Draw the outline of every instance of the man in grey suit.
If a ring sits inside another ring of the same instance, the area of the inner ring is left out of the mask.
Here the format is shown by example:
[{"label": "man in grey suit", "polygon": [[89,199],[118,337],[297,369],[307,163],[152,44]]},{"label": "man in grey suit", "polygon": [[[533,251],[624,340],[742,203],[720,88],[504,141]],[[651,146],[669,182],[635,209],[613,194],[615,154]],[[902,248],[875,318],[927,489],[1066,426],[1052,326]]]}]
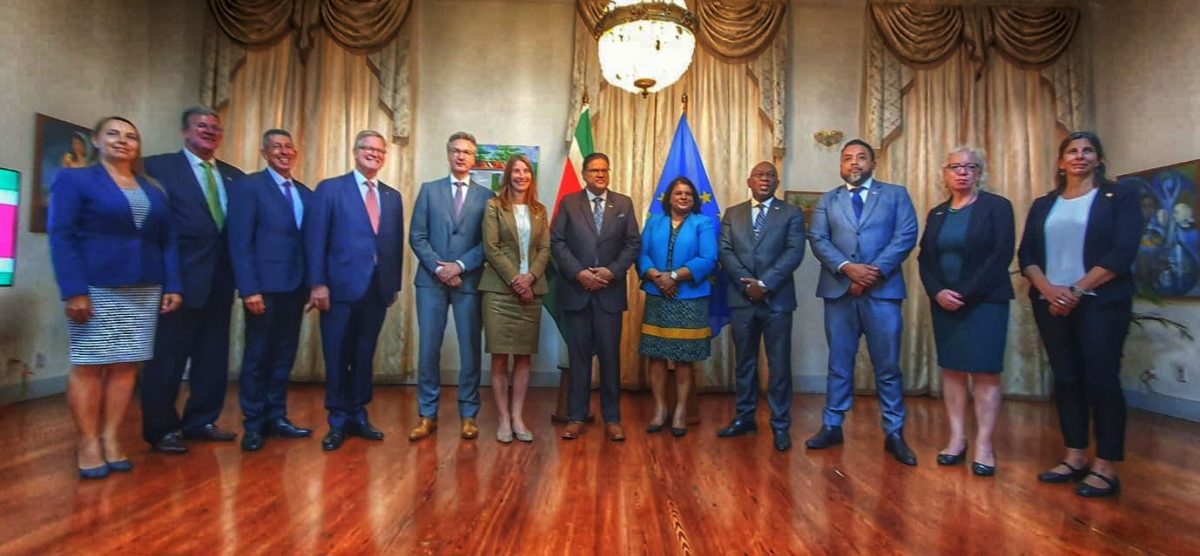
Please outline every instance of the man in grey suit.
[{"label": "man in grey suit", "polygon": [[479,384],[480,379],[481,325],[479,283],[485,258],[482,245],[482,221],[487,201],[494,195],[489,188],[470,180],[470,170],[474,164],[477,146],[474,135],[459,131],[450,136],[446,147],[451,172],[448,177],[422,184],[416,200],[410,232],[410,245],[419,262],[414,278],[419,334],[419,421],[410,433],[409,440],[420,440],[435,431],[440,393],[440,353],[449,310],[453,308],[460,358],[458,401],[462,439],[475,439],[478,435],[476,417],[480,408]]},{"label": "man in grey suit", "polygon": [[608,438],[613,441],[625,440],[620,421],[619,395],[620,381],[620,346],[623,312],[627,309],[626,274],[638,255],[640,246],[639,227],[630,197],[609,190],[609,159],[604,153],[593,153],[584,159],[583,168],[584,190],[564,196],[560,202],[551,230],[551,254],[560,273],[557,290],[558,308],[562,311],[569,359],[568,423],[562,436],[566,439],[575,439],[583,434],[590,396],[592,357],[599,356],[601,408]]},{"label": "man in grey suit", "polygon": [[856,139],[846,143],[841,151],[840,173],[844,183],[821,197],[814,211],[809,237],[813,251],[822,265],[816,295],[825,299],[825,324],[829,353],[826,402],[821,430],[805,443],[809,449],[823,449],[843,442],[842,422],[851,405],[855,359],[861,336],[865,335],[881,406],[882,424],[886,436],[885,450],[906,465],[916,465],[916,458],[902,436],[905,416],[902,379],[898,363],[902,328],[901,305],[906,293],[901,264],[916,244],[918,226],[913,205],[905,187],[872,180],[875,164],[874,151],[866,142]]},{"label": "man in grey suit", "polygon": [[719,245],[721,265],[728,276],[727,297],[731,312],[731,323],[736,355],[736,415],[730,424],[718,432],[719,437],[739,436],[757,430],[755,418],[759,389],[758,357],[760,342],[765,341],[769,372],[767,393],[775,448],[781,452],[790,449],[790,410],[793,392],[790,358],[793,313],[797,305],[792,274],[804,258],[804,220],[802,211],[773,196],[779,184],[778,171],[772,163],[763,161],[754,166],[747,180],[752,199],[727,209],[721,224]]}]

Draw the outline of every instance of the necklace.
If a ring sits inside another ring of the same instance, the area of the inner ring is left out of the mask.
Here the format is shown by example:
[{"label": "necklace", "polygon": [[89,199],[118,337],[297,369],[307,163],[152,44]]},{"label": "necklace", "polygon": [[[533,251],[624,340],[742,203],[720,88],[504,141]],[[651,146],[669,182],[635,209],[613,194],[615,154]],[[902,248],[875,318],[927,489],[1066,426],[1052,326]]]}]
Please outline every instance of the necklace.
[{"label": "necklace", "polygon": [[950,213],[956,213],[968,208],[973,205],[978,198],[978,194],[976,193],[965,203],[961,206],[955,209],[952,205],[947,208]]}]

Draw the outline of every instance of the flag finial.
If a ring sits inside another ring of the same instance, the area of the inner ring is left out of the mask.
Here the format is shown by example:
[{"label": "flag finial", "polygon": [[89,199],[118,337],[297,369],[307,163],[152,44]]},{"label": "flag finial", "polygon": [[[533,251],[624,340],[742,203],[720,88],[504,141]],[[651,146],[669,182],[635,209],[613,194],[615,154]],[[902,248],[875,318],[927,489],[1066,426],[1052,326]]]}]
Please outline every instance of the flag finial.
[{"label": "flag finial", "polygon": [[582,104],[585,105],[589,105],[590,103],[590,99],[586,89],[585,89],[582,95]]},{"label": "flag finial", "polygon": [[688,110],[688,103],[689,101],[688,96],[685,92],[682,96],[682,99],[683,113],[686,114]]}]

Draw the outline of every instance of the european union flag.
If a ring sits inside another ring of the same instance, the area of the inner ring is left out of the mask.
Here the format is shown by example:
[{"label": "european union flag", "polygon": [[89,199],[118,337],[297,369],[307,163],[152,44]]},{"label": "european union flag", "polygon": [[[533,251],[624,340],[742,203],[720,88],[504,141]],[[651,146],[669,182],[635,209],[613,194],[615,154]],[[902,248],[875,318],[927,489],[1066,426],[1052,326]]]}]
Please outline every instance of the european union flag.
[{"label": "european union flag", "polygon": [[[662,214],[663,210],[660,202],[664,195],[670,182],[680,176],[686,177],[696,185],[702,214],[713,219],[713,232],[719,235],[720,225],[720,209],[702,161],[701,156],[684,113],[680,118],[667,159],[654,195],[654,202],[650,203],[649,215]],[[713,291],[710,297],[710,324],[712,337],[717,336],[722,327],[730,322],[730,312],[725,295],[727,279],[723,271],[718,269],[710,279],[713,286]]]}]

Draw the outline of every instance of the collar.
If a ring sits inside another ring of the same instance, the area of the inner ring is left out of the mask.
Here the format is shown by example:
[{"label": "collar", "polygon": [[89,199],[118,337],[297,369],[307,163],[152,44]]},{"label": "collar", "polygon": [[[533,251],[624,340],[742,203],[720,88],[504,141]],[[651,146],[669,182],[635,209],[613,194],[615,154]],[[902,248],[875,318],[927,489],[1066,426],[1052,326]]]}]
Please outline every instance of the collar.
[{"label": "collar", "polygon": [[752,208],[756,209],[761,206],[765,206],[766,209],[770,209],[773,202],[775,199],[773,196],[760,203],[752,199],[751,198]]},{"label": "collar", "polygon": [[267,169],[266,169],[269,175],[277,186],[282,186],[284,182],[291,182],[294,186],[295,182],[294,178],[285,178],[268,165]]},{"label": "collar", "polygon": [[198,166],[202,162],[209,162],[215,170],[217,168],[215,157],[210,160],[206,160],[202,159],[188,149],[183,147],[182,151],[188,159],[191,166]]},{"label": "collar", "polygon": [[[873,184],[873,180],[874,180],[873,176],[865,180],[861,185],[857,186],[860,187],[864,190],[869,190]],[[848,183],[844,183],[844,186],[849,190],[856,186],[854,186]]]},{"label": "collar", "polygon": [[602,200],[602,202],[606,202],[607,189],[603,194],[598,196],[593,194],[592,192],[585,187],[584,190],[588,198],[589,204],[594,204],[594,199],[598,198]]},{"label": "collar", "polygon": [[456,182],[463,182],[468,188],[471,184],[471,177],[469,173],[466,179],[460,179],[456,178],[453,174],[450,174],[448,180],[449,178],[449,183],[452,188]]},{"label": "collar", "polygon": [[[353,173],[355,178],[355,182],[357,186],[361,187],[365,187],[365,183],[368,179],[358,170],[354,168]],[[377,177],[372,181],[374,181],[377,189],[380,183]]]}]

